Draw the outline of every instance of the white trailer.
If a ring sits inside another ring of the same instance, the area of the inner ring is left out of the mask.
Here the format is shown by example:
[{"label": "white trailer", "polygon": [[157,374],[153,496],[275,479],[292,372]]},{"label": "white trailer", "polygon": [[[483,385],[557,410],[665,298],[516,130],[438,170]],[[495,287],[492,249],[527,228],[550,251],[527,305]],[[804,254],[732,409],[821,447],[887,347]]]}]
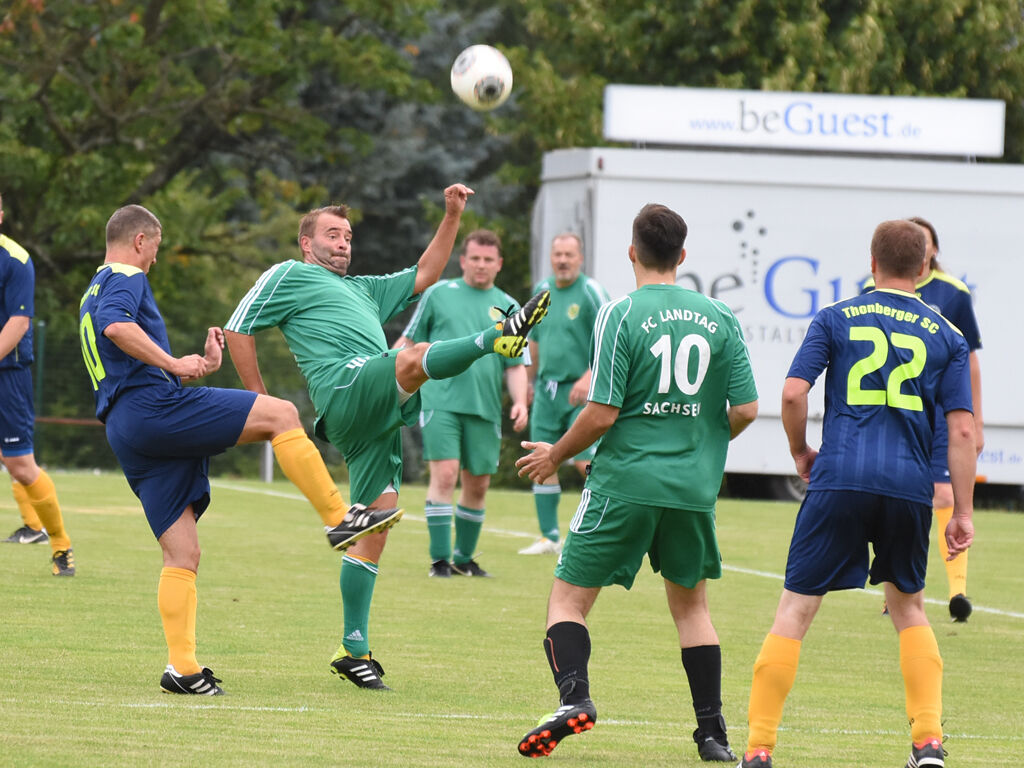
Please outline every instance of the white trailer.
[{"label": "white trailer", "polygon": [[[789,365],[817,309],[853,294],[869,272],[869,244],[875,225],[884,220],[919,215],[934,223],[940,236],[940,264],[971,287],[982,335],[981,359],[986,443],[978,465],[978,475],[991,484],[1024,485],[1024,396],[1014,391],[1024,383],[1024,364],[1021,360],[1021,318],[1015,318],[1017,303],[1024,304],[1024,166],[921,160],[838,157],[737,152],[592,148],[553,151],[543,158],[542,185],[534,208],[531,257],[534,278],[550,274],[548,251],[552,236],[566,230],[580,233],[586,245],[585,271],[618,297],[635,288],[627,254],[633,217],[646,202],[664,203],[681,214],[688,223],[687,256],[676,282],[724,301],[734,310],[744,329],[760,396],[760,418],[730,448],[726,472],[767,476],[780,496],[793,489],[793,469],[780,419],[781,390]],[[821,383],[812,390],[809,440],[819,440],[823,404]]]}]

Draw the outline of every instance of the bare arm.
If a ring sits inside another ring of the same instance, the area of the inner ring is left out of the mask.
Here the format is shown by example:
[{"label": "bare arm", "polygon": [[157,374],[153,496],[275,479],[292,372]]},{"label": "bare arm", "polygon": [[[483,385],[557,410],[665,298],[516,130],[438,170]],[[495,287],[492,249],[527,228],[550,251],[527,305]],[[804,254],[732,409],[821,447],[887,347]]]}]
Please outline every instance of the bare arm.
[{"label": "bare arm", "polygon": [[135,322],[119,322],[108,325],[102,333],[128,355],[146,364],[159,368],[184,379],[193,379],[198,378],[210,372],[209,363],[205,357],[195,354],[176,358],[164,351]]},{"label": "bare arm", "polygon": [[29,328],[31,320],[28,316],[15,315],[11,316],[0,331],[0,359],[4,358],[14,350]]},{"label": "bare arm", "polygon": [[982,384],[979,357],[976,350],[969,353],[969,364],[972,393],[972,404],[974,419],[976,450],[979,455],[984,448],[984,423],[982,411]]},{"label": "bare arm", "polygon": [[973,514],[973,495],[976,472],[977,452],[975,446],[975,426],[972,414],[964,410],[954,410],[946,414],[949,435],[948,462],[954,500],[953,516],[946,528],[945,534],[949,552],[949,560],[965,550],[972,544],[974,534],[972,518]]},{"label": "bare arm", "polygon": [[735,405],[730,405],[728,409],[728,416],[730,428],[730,439],[734,438],[747,428],[757,417],[759,408],[757,399],[751,402]]},{"label": "bare arm", "polygon": [[568,396],[569,405],[578,405],[586,402],[590,387],[592,372],[589,367],[573,385]]},{"label": "bare arm", "polygon": [[245,389],[264,395],[268,394],[267,390],[262,379],[257,357],[255,337],[228,330],[225,334],[226,343],[234,366]]},{"label": "bare arm", "polygon": [[449,260],[457,237],[461,216],[469,196],[473,194],[473,190],[460,183],[447,187],[444,192],[446,209],[445,214],[433,238],[421,256],[417,264],[417,273],[413,291],[418,294],[437,282]]},{"label": "bare arm", "polygon": [[541,442],[537,443],[526,441],[521,442],[522,447],[533,452],[517,460],[516,465],[519,469],[519,476],[527,475],[532,481],[540,483],[555,474],[559,465],[566,459],[578,454],[598,440],[614,423],[619,413],[620,408],[589,401],[569,430],[553,445]]},{"label": "bare arm", "polygon": [[795,377],[788,377],[784,385],[781,412],[783,424],[789,443],[789,448],[799,476],[808,482],[811,468],[818,452],[810,448],[806,441],[806,434],[808,403],[808,394],[811,384],[805,380]]},{"label": "bare arm", "polygon": [[527,400],[528,390],[528,381],[526,366],[518,365],[507,368],[505,372],[506,383],[512,403],[509,415],[513,423],[513,428],[516,432],[520,432],[528,425],[529,411]]}]

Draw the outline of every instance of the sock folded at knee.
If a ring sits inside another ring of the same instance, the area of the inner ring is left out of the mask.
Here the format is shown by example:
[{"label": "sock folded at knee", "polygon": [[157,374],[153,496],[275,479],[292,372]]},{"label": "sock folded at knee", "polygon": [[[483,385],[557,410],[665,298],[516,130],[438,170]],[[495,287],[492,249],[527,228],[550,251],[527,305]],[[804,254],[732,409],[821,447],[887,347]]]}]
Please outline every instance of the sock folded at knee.
[{"label": "sock folded at knee", "polygon": [[766,637],[754,665],[754,672],[748,709],[748,752],[762,748],[771,752],[775,747],[785,701],[795,681],[802,641],[769,633]]},{"label": "sock folded at knee", "polygon": [[544,642],[544,648],[557,688],[558,686],[561,705],[581,703],[590,698],[588,670],[588,664],[591,651],[591,643],[587,626],[575,622],[565,621],[554,624],[548,628]]},{"label": "sock folded at knee", "polygon": [[966,587],[968,563],[968,551],[964,551],[951,561],[947,560],[949,553],[945,537],[945,530],[952,517],[953,507],[934,508],[934,515],[936,523],[936,532],[940,551],[946,571],[950,598],[958,594],[966,594]]},{"label": "sock folded at knee", "polygon": [[492,327],[478,333],[457,339],[432,342],[424,355],[422,361],[423,370],[430,379],[444,379],[453,377],[467,370],[473,362],[487,354],[492,353],[494,342],[502,332]]},{"label": "sock folded at knee", "polygon": [[905,689],[907,715],[911,726],[912,741],[917,744],[931,738],[942,738],[941,716],[942,700],[942,676],[943,664],[932,628],[928,625],[908,627],[899,633],[900,653],[900,663]]},{"label": "sock folded at knee", "polygon": [[303,429],[297,428],[277,435],[271,442],[278,463],[287,478],[301,491],[318,513],[325,525],[334,527],[341,523],[347,507],[340,493],[330,475],[319,451]]},{"label": "sock folded at knee", "polygon": [[453,507],[450,503],[446,504],[433,502],[428,499],[425,504],[425,516],[429,538],[429,555],[432,562],[440,560],[450,561],[452,557],[452,529]]},{"label": "sock folded at knee", "polygon": [[196,624],[197,602],[196,574],[188,569],[165,567],[161,571],[158,589],[158,605],[168,650],[168,663],[172,665],[179,674],[186,675],[196,674],[202,670],[196,658]]},{"label": "sock folded at knee", "polygon": [[473,559],[476,549],[485,516],[485,510],[481,509],[478,510],[456,505],[455,512],[455,544],[453,554],[453,562],[460,564],[466,563]]},{"label": "sock folded at knee", "polygon": [[35,531],[39,531],[43,528],[43,524],[34,509],[28,496],[25,486],[16,481],[12,483],[12,493],[19,510],[24,525]]},{"label": "sock folded at knee", "polygon": [[342,645],[348,655],[358,658],[366,656],[370,652],[368,627],[370,610],[378,567],[374,562],[356,555],[346,554],[343,559],[340,575],[340,586],[343,603],[343,640]]},{"label": "sock folded at knee", "polygon": [[24,486],[28,500],[48,534],[52,550],[56,552],[71,549],[70,539],[65,531],[64,524],[55,486],[46,471],[40,470],[40,474],[34,482]]},{"label": "sock folded at knee", "polygon": [[562,489],[560,484],[547,485],[539,484],[534,484],[532,489],[534,497],[539,528],[542,535],[551,540],[557,542],[559,538],[558,509]]}]

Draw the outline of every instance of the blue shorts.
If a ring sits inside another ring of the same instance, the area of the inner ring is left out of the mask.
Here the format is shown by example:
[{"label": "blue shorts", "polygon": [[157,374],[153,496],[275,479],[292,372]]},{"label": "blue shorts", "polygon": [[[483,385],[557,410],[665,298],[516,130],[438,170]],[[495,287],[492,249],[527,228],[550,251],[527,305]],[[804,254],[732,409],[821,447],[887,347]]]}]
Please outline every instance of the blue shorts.
[{"label": "blue shorts", "polygon": [[[810,490],[807,494],[798,512],[786,567],[785,588],[801,595],[823,595],[829,591],[863,587],[870,576],[870,583],[892,582],[902,593],[913,594],[924,588],[932,513],[930,503],[921,503],[860,491]],[[875,555],[869,570],[869,543]]]},{"label": "blue shorts", "polygon": [[33,454],[34,415],[32,374],[29,367],[0,369],[0,428],[0,455],[11,457]]},{"label": "blue shorts", "polygon": [[937,414],[933,438],[931,462],[930,464],[933,483],[950,483],[951,481],[948,465],[948,427],[944,415]]},{"label": "blue shorts", "polygon": [[208,475],[209,457],[220,453],[237,443],[257,395],[249,391],[203,387],[161,390],[147,387],[127,391],[119,396],[107,416],[106,425],[107,438],[133,491],[140,500],[150,526],[158,540],[190,504],[197,520],[210,504],[210,489]]}]

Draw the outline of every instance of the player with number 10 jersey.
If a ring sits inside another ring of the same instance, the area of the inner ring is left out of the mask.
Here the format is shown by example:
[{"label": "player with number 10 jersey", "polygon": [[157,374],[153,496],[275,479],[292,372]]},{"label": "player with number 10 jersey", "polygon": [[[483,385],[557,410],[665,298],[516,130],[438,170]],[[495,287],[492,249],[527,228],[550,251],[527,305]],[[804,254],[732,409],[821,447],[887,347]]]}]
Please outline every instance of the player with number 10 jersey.
[{"label": "player with number 10 jersey", "polygon": [[744,404],[758,399],[742,332],[735,316],[724,303],[672,284],[644,285],[626,296],[601,307],[595,323],[590,400],[620,408],[618,418],[601,440],[586,487],[609,497],[644,504],[706,512],[713,512],[722,478],[730,435],[728,404]]}]

